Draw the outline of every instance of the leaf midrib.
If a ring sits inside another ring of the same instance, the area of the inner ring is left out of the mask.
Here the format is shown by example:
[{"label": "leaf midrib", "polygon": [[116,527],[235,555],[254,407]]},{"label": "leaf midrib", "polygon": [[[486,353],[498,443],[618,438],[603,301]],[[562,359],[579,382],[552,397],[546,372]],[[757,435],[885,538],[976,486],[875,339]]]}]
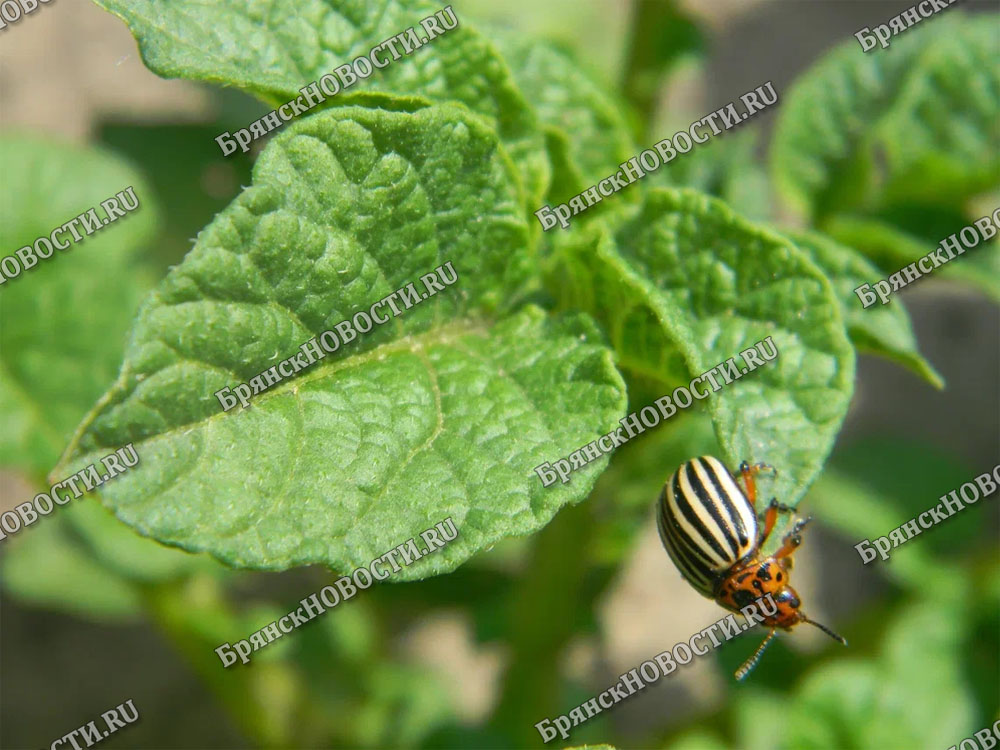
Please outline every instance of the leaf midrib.
[{"label": "leaf midrib", "polygon": [[[419,357],[429,346],[447,344],[466,335],[485,335],[488,330],[486,321],[481,319],[465,319],[430,330],[420,334],[407,336],[369,350],[327,363],[321,363],[311,372],[289,378],[276,387],[268,389],[254,398],[252,404],[259,405],[288,393],[297,394],[300,387],[310,382],[332,376],[341,371],[346,370],[402,352],[409,351]],[[113,395],[123,391],[129,373],[124,369],[116,383],[99,401],[83,421],[51,475],[56,474],[78,456],[79,440],[89,429],[95,419]],[[140,445],[151,440],[165,437],[197,427],[202,427],[218,419],[241,413],[246,407],[241,406],[228,411],[220,411],[198,421],[177,425],[134,442]],[[111,446],[97,445],[90,452],[102,448],[115,448]]]}]

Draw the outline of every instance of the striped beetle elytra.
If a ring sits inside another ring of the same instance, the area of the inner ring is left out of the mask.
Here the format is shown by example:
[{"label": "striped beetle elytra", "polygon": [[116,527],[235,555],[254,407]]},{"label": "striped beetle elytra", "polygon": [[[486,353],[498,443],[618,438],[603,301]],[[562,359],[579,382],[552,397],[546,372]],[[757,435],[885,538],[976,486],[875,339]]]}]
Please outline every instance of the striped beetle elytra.
[{"label": "striped beetle elytra", "polygon": [[810,518],[797,521],[783,539],[781,547],[772,555],[762,556],[761,551],[774,526],[778,513],[793,510],[772,499],[765,512],[762,527],[757,517],[755,476],[762,471],[775,471],[766,464],[740,464],[739,472],[747,492],[741,489],[737,480],[721,461],[711,456],[704,456],[682,463],[665,484],[659,499],[657,522],[662,543],[681,574],[695,589],[730,611],[737,612],[760,597],[771,594],[778,611],[762,619],[770,632],[754,653],[734,674],[741,681],[754,668],[778,629],[789,630],[800,622],[812,624],[845,645],[847,641],[825,626],[810,619],[798,609],[801,603],[797,593],[789,584],[789,571],[792,565],[791,555],[801,543],[801,531]]}]

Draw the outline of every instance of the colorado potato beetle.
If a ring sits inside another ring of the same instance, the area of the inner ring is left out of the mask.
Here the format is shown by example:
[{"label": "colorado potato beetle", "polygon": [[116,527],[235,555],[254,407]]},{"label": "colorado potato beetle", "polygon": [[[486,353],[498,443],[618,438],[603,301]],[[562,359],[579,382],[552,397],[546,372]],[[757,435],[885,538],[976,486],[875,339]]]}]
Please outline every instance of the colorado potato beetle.
[{"label": "colorado potato beetle", "polygon": [[708,455],[684,462],[667,481],[660,495],[657,520],[662,543],[683,577],[701,594],[714,600],[724,608],[736,612],[770,592],[778,610],[762,622],[771,630],[755,652],[734,674],[741,681],[754,668],[778,629],[789,630],[800,622],[810,623],[846,646],[846,640],[825,626],[810,619],[800,611],[800,597],[789,584],[789,571],[792,566],[791,555],[801,543],[800,532],[810,518],[798,520],[784,537],[780,548],[773,555],[761,556],[761,550],[774,526],[778,513],[793,510],[772,499],[765,512],[762,529],[757,518],[755,474],[775,469],[765,464],[740,464],[739,471],[747,492],[742,491],[735,477],[720,460]]}]

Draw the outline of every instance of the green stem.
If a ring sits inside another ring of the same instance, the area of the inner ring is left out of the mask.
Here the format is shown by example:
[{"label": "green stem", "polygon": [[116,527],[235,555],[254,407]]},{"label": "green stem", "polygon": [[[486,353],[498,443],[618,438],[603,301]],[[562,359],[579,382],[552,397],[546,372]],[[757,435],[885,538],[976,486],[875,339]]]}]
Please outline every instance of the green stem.
[{"label": "green stem", "polygon": [[511,647],[511,656],[494,721],[495,726],[515,747],[528,747],[540,744],[534,724],[546,716],[546,711],[560,705],[560,662],[565,646],[577,631],[579,613],[586,610],[581,601],[584,590],[584,570],[580,568],[592,534],[593,521],[588,503],[566,508],[538,535],[528,570],[509,609],[507,630]]},{"label": "green stem", "polygon": [[239,621],[233,614],[218,583],[211,575],[196,575],[184,581],[146,586],[142,592],[148,614],[187,659],[191,667],[215,695],[241,731],[259,746],[271,748],[292,747],[292,713],[302,692],[297,677],[287,664],[279,661],[263,660],[245,665],[238,663],[226,669],[214,651],[225,639],[215,643],[211,632],[239,627]]},{"label": "green stem", "polygon": [[[702,46],[702,37],[696,26],[677,8],[674,0],[633,0],[626,48],[628,52],[624,67],[622,84],[625,97],[632,105],[638,115],[643,128],[647,130],[651,127],[664,74],[681,56],[699,50]],[[638,135],[644,140],[650,135],[647,131]]]}]

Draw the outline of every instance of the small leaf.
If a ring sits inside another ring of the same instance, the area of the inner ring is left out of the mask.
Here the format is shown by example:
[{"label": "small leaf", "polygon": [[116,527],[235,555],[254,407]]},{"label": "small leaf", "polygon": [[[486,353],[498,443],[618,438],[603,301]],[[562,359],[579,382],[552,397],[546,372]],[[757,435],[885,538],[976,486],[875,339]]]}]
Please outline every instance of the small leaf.
[{"label": "small leaf", "polygon": [[[208,81],[238,87],[276,106],[297,97],[301,88],[368,53],[377,45],[414,25],[420,38],[427,37],[418,22],[440,8],[422,0],[378,0],[362,3],[339,0],[289,0],[271,6],[247,0],[218,0],[209,4],[196,0],[97,0],[99,5],[124,19],[139,43],[145,64],[158,75]],[[392,62],[345,91],[371,91],[422,97],[435,102],[459,102],[494,122],[503,141],[522,172],[531,208],[543,197],[549,177],[543,136],[532,110],[518,90],[501,56],[481,34],[459,17],[459,26],[396,62],[386,50],[378,58]],[[334,106],[342,103],[343,91],[327,101]]]},{"label": "small leaf", "polygon": [[620,229],[614,241],[606,235],[562,249],[561,262],[551,273],[551,290],[592,313],[608,333],[622,366],[634,373],[659,380],[667,389],[681,384],[772,335],[778,358],[705,400],[721,446],[733,466],[741,460],[766,461],[780,469],[774,491],[782,501],[794,506],[822,466],[845,414],[853,387],[854,353],[846,335],[836,295],[819,269],[790,242],[740,218],[722,203],[693,191],[653,190],[638,215]]},{"label": "small leaf", "polygon": [[[733,724],[738,742],[729,744],[731,748],[734,744],[742,750],[789,750],[785,736],[788,726],[794,732],[795,726],[804,718],[788,711],[786,697],[764,688],[758,682],[752,682],[741,688],[733,703]],[[782,727],[782,732],[775,732],[774,727]]]},{"label": "small leaf", "polygon": [[920,747],[948,747],[956,743],[956,738],[969,736],[977,725],[974,701],[960,666],[964,624],[960,614],[932,603],[922,602],[905,609],[890,625],[885,635],[881,654],[873,665],[850,661],[815,670],[805,679],[792,707],[791,714],[813,718],[793,728],[787,739],[789,748],[830,746],[903,748]]},{"label": "small leaf", "polygon": [[[120,519],[160,541],[213,554],[231,565],[275,569],[320,562],[342,572],[363,565],[450,515],[459,531],[458,539],[397,575],[405,580],[447,571],[504,537],[528,534],[543,526],[562,505],[584,498],[607,459],[574,474],[572,482],[544,489],[533,467],[575,450],[607,431],[624,411],[624,387],[594,326],[583,318],[552,320],[535,307],[504,317],[532,262],[515,178],[493,132],[478,119],[454,107],[430,107],[414,113],[334,108],[294,124],[270,143],[254,167],[254,183],[201,234],[195,247],[144,304],[131,336],[121,377],[87,421],[73,464],[82,466],[116,445],[134,441],[141,462],[104,488],[103,498]],[[223,413],[213,393],[274,365],[312,337],[445,261],[453,261],[457,284],[257,397],[248,408]]]},{"label": "small leaf", "polygon": [[[11,185],[0,204],[0,245],[5,256],[30,243],[131,185],[141,205],[135,211],[62,250],[4,283],[0,293],[0,412],[5,427],[0,433],[0,464],[39,477],[51,469],[89,405],[113,382],[120,362],[129,321],[150,284],[133,259],[137,249],[151,241],[157,222],[157,203],[139,174],[126,162],[102,150],[60,144],[23,136],[6,136],[0,139],[0,168]],[[69,229],[60,236],[64,241],[73,239]]]},{"label": "small leaf", "polygon": [[960,205],[965,199],[996,185],[1000,162],[1000,52],[995,15],[966,16],[954,11],[893,38],[891,49],[862,53],[856,40],[845,42],[800,78],[785,100],[775,133],[770,159],[777,184],[793,207],[821,220],[836,212],[875,208],[889,201],[921,199],[929,203]]},{"label": "small leaf", "polygon": [[907,312],[898,299],[887,305],[880,305],[864,308],[854,290],[863,283],[873,283],[882,277],[880,271],[855,250],[832,241],[817,233],[786,231],[787,235],[827,274],[841,302],[845,322],[852,340],[859,349],[887,357],[907,367],[937,388],[943,388],[943,378],[919,353]]},{"label": "small leaf", "polygon": [[[550,201],[563,202],[617,171],[619,164],[636,154],[636,148],[622,113],[625,103],[615,100],[586,74],[582,66],[570,52],[549,43],[526,38],[516,33],[501,33],[496,37],[519,86],[534,106],[540,121],[558,142],[566,146],[567,160],[553,159],[553,187],[559,187],[558,192],[549,191]],[[567,174],[559,175],[555,168],[561,164],[565,166]],[[638,191],[622,193],[623,198]]]}]

